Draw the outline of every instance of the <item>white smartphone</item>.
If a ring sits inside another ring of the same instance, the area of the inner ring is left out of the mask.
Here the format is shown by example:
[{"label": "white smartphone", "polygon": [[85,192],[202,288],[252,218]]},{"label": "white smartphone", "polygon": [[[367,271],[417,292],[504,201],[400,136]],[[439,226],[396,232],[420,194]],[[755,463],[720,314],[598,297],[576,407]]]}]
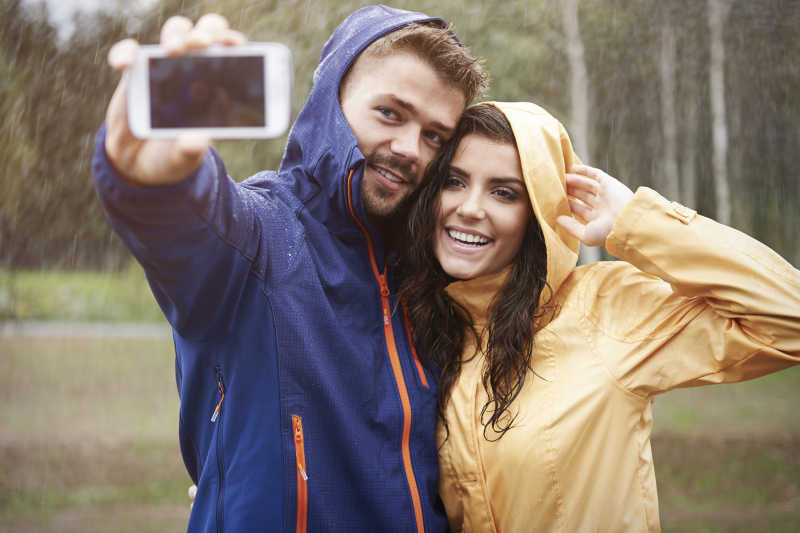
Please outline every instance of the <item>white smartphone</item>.
[{"label": "white smartphone", "polygon": [[292,63],[290,49],[279,43],[251,43],[240,47],[214,46],[204,50],[177,57],[168,57],[159,45],[141,46],[134,64],[131,69],[127,102],[129,125],[133,134],[142,138],[172,137],[185,132],[197,132],[215,139],[232,138],[274,138],[283,135],[289,124],[291,111]]}]

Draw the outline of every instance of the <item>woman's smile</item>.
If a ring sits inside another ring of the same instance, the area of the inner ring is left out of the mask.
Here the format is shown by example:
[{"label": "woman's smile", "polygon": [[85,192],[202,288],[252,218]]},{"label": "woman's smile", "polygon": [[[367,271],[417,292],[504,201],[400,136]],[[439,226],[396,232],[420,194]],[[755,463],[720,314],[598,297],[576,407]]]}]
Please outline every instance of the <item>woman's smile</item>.
[{"label": "woman's smile", "polygon": [[439,198],[439,214],[433,251],[447,275],[460,279],[468,279],[497,272],[510,263],[517,254],[525,234],[531,215],[530,201],[524,183],[517,150],[512,144],[490,140],[482,135],[470,134],[462,139],[451,162],[449,176]]}]

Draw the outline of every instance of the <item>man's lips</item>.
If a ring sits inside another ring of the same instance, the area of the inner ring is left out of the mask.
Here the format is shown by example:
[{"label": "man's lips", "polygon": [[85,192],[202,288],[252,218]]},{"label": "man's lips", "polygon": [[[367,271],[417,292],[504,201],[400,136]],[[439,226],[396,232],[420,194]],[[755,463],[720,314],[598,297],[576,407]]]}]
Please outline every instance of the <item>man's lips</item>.
[{"label": "man's lips", "polygon": [[375,172],[379,180],[383,184],[388,188],[394,190],[398,190],[406,186],[410,186],[411,184],[407,178],[401,174],[392,171],[385,168],[370,164],[369,168]]}]

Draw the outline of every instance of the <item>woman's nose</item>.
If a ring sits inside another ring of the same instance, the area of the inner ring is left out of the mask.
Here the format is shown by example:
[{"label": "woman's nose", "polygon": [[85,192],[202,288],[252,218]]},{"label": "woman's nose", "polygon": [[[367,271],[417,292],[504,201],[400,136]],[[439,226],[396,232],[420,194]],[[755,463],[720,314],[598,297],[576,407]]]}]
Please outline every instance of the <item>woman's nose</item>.
[{"label": "woman's nose", "polygon": [[478,194],[470,193],[468,192],[463,199],[463,200],[459,205],[457,209],[458,214],[464,217],[476,219],[483,219],[486,215],[485,211],[482,206]]}]

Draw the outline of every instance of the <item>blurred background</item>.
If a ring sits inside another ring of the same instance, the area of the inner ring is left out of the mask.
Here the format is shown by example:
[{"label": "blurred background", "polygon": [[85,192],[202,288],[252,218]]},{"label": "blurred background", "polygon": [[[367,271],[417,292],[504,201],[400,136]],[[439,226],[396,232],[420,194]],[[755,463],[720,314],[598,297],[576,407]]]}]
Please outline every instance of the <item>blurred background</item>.
[{"label": "blurred background", "polygon": [[[194,19],[208,11],[220,12],[253,40],[285,42],[293,51],[295,64],[294,113],[303,105],[323,43],[343,17],[367,2],[303,0],[200,0],[80,1],[0,0],[0,423],[0,531],[181,531],[188,518],[187,478],[177,445],[177,408],[172,341],[138,267],[106,224],[92,185],[90,166],[93,139],[118,76],[105,65],[111,43],[128,36],[155,43],[162,22],[178,13]],[[643,184],[760,239],[797,267],[800,255],[800,0],[570,0],[488,1],[420,0],[387,3],[445,17],[474,52],[484,57],[492,78],[488,99],[536,101],[566,123],[580,157],[635,187]],[[656,400],[654,450],[664,531],[799,531],[800,519],[800,372],[796,369],[743,384],[672,392]],[[232,176],[239,180],[257,171],[278,166],[286,139],[216,143]]]}]

